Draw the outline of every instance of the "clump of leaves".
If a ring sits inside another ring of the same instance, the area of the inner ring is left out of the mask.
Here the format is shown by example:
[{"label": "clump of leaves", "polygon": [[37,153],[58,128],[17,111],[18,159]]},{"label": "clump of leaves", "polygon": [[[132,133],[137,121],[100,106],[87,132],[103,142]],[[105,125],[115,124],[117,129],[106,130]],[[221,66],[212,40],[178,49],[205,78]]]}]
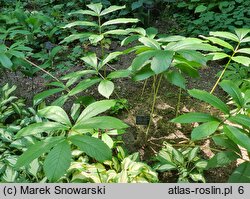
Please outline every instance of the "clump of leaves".
[{"label": "clump of leaves", "polygon": [[188,148],[184,148],[176,149],[169,144],[165,142],[163,143],[164,147],[161,150],[156,156],[156,160],[158,160],[154,168],[158,171],[160,172],[173,171],[177,171],[178,173],[178,182],[205,182],[205,180],[203,172],[205,169],[207,165],[207,161],[203,160],[199,155],[199,147],[197,146],[193,148],[189,147]]}]

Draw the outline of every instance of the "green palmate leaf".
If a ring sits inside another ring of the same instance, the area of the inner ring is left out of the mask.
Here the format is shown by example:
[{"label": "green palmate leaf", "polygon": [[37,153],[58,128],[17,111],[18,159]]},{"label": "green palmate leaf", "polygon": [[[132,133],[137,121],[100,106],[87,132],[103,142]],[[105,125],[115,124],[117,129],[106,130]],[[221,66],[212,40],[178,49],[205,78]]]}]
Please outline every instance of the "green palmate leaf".
[{"label": "green palmate leaf", "polygon": [[103,10],[100,14],[100,16],[102,16],[115,11],[122,10],[120,9],[125,9],[126,8],[125,4],[124,6],[119,6],[113,5],[115,6],[111,6]]},{"label": "green palmate leaf", "polygon": [[1,63],[3,67],[10,69],[11,69],[11,68],[13,64],[6,54],[2,53],[0,53],[0,63]]},{"label": "green palmate leaf", "polygon": [[208,55],[214,56],[212,58],[212,60],[218,60],[223,59],[227,57],[231,57],[230,56],[224,53],[209,53]]},{"label": "green palmate leaf", "polygon": [[210,135],[214,133],[216,131],[220,124],[220,122],[216,121],[212,121],[202,124],[199,126],[193,129],[191,136],[191,139],[194,140],[199,140],[205,138]]},{"label": "green palmate leaf", "polygon": [[85,75],[90,74],[96,74],[98,73],[94,70],[82,70],[84,71],[79,71],[70,73],[66,75],[61,78],[63,80],[70,80],[74,78],[79,78]]},{"label": "green palmate leaf", "polygon": [[114,85],[112,81],[106,80],[102,80],[98,86],[98,92],[102,95],[107,98],[109,98],[112,93],[113,93],[114,89]]},{"label": "green palmate leaf", "polygon": [[108,116],[96,116],[98,117],[93,117],[86,120],[82,120],[78,122],[74,125],[72,129],[74,130],[89,129],[120,129],[127,128],[128,126],[128,125],[124,123],[120,120],[116,118]]},{"label": "green palmate leaf", "polygon": [[[144,45],[153,49],[159,50],[161,49],[160,45],[156,40],[145,37],[141,37],[140,39],[139,37],[139,41],[144,44]],[[159,52],[161,51],[156,51]]]},{"label": "green palmate leaf", "polygon": [[206,11],[207,9],[207,7],[203,5],[200,5],[196,7],[194,12],[196,13],[200,13]]},{"label": "green palmate leaf", "polygon": [[224,91],[226,91],[233,99],[240,107],[243,106],[244,102],[244,99],[240,90],[232,81],[227,80],[223,80],[220,84],[220,85]]},{"label": "green palmate leaf", "polygon": [[154,74],[159,74],[167,70],[169,67],[172,61],[174,53],[173,51],[165,51],[157,50],[156,54],[155,55],[152,60],[151,65],[151,69],[156,73]]},{"label": "green palmate leaf", "polygon": [[137,35],[133,35],[129,36],[122,40],[121,45],[122,46],[124,46],[130,44],[130,43],[135,41],[139,39],[139,36]]},{"label": "green palmate leaf", "polygon": [[91,53],[86,56],[81,58],[84,62],[96,69],[97,69],[98,65],[97,57],[95,53]]},{"label": "green palmate leaf", "polygon": [[112,60],[118,57],[118,56],[124,54],[122,52],[116,51],[118,52],[114,52],[109,54],[104,58],[100,64],[99,69],[105,65]]},{"label": "green palmate leaf", "polygon": [[224,135],[216,135],[212,137],[212,138],[216,145],[222,146],[223,147],[227,149],[228,150],[232,150],[230,151],[237,152],[239,154],[241,153],[239,148],[237,144],[235,144],[232,140],[228,139],[228,137]]},{"label": "green palmate leaf", "polygon": [[216,117],[211,116],[210,114],[194,112],[195,113],[189,113],[179,116],[178,117],[171,120],[171,122],[180,123],[187,123],[200,122],[204,122],[219,121]]},{"label": "green palmate leaf", "polygon": [[90,43],[92,44],[96,44],[101,41],[104,37],[104,35],[102,34],[100,35],[96,34],[92,34],[89,38]]},{"label": "green palmate leaf", "polygon": [[40,122],[38,123],[30,124],[30,125],[22,129],[16,134],[16,138],[20,138],[21,136],[25,136],[32,135],[44,132],[58,131],[62,131],[67,130],[70,128],[60,123],[54,122]]},{"label": "green palmate leaf", "polygon": [[40,117],[46,117],[44,118],[50,119],[55,121],[66,125],[70,127],[71,125],[70,119],[69,118],[67,114],[61,107],[57,106],[50,106],[46,107],[38,111],[38,115],[42,116]]},{"label": "green palmate leaf", "polygon": [[131,73],[131,71],[127,70],[120,70],[116,71],[109,73],[110,74],[106,77],[109,79],[113,79],[120,78],[129,77]]},{"label": "green palmate leaf", "polygon": [[156,51],[154,50],[148,50],[144,52],[143,52],[138,55],[137,56],[133,61],[130,67],[133,71],[135,71],[141,68],[145,65],[146,61],[147,61],[151,58],[156,54]]},{"label": "green palmate leaf", "polygon": [[246,37],[240,41],[242,42],[240,43],[245,43],[250,42],[250,37]]},{"label": "green palmate leaf", "polygon": [[207,59],[206,57],[199,52],[195,51],[187,50],[181,50],[177,52],[179,53],[177,54],[179,54],[183,57],[189,61],[194,61],[200,63],[202,65],[206,65]]},{"label": "green palmate leaf", "polygon": [[116,102],[113,100],[102,100],[93,103],[86,107],[79,117],[76,123],[80,123],[81,122],[97,115],[104,112],[114,106]]},{"label": "green palmate leaf", "polygon": [[231,116],[228,120],[235,123],[239,124],[248,128],[250,127],[250,117],[246,115],[238,114],[234,116]]},{"label": "green palmate leaf", "polygon": [[78,39],[83,39],[87,40],[91,34],[92,33],[80,33],[78,34],[73,34],[69,36],[64,38],[60,43],[60,44],[65,42],[68,43]]},{"label": "green palmate leaf", "polygon": [[93,16],[98,16],[98,14],[92,11],[88,10],[80,10],[73,12],[69,13],[69,15],[76,14],[90,15]]},{"label": "green palmate leaf", "polygon": [[240,41],[250,32],[250,29],[235,29],[235,32],[238,37]]},{"label": "green palmate leaf", "polygon": [[11,50],[9,50],[8,53],[16,57],[21,58],[25,58],[25,54],[19,51]]},{"label": "green palmate leaf", "polygon": [[204,38],[210,41],[215,44],[217,44],[221,46],[229,49],[233,51],[234,49],[234,47],[232,45],[225,41],[221,39],[213,37],[207,37],[201,36]]},{"label": "green palmate leaf", "polygon": [[66,140],[56,145],[49,153],[44,162],[44,164],[43,166],[46,177],[48,178],[50,182],[54,182],[56,181],[65,174],[70,165],[71,159],[71,149],[69,144]]},{"label": "green palmate leaf", "polygon": [[51,148],[60,142],[64,140],[64,138],[62,137],[49,137],[44,140],[37,142],[28,148],[18,159],[16,164],[15,165],[16,168],[20,168],[21,167],[29,164],[30,162],[39,157],[44,153],[48,152]]},{"label": "green palmate leaf", "polygon": [[212,168],[221,167],[229,164],[233,161],[234,161],[238,158],[240,157],[234,152],[226,151],[224,152],[222,152],[218,153],[211,158],[208,162],[207,169]]},{"label": "green palmate leaf", "polygon": [[75,95],[83,91],[93,85],[101,81],[103,79],[99,78],[94,78],[92,79],[87,79],[82,81],[75,87],[70,91],[68,95],[71,96]]},{"label": "green palmate leaf", "polygon": [[140,21],[138,19],[130,18],[118,18],[116,19],[110,20],[102,24],[102,26],[112,25],[117,24],[132,23],[136,23]]},{"label": "green palmate leaf", "polygon": [[220,100],[220,99],[205,91],[200,90],[196,89],[193,89],[188,91],[190,95],[196,98],[206,102],[222,111],[223,113],[228,114],[230,113],[230,111],[226,104]]},{"label": "green palmate leaf", "polygon": [[231,40],[237,42],[239,42],[239,38],[234,34],[229,32],[219,31],[215,31],[217,32],[212,32],[208,33],[212,36],[214,36],[219,37]]},{"label": "green palmate leaf", "polygon": [[76,26],[87,26],[98,27],[98,24],[94,23],[95,22],[83,21],[77,21],[70,23],[64,26],[64,28],[70,28]]},{"label": "green palmate leaf", "polygon": [[162,37],[156,40],[159,42],[161,42],[165,43],[166,41],[166,43],[171,42],[176,42],[182,40],[183,40],[187,37],[177,35],[175,36]]},{"label": "green palmate leaf", "polygon": [[35,95],[33,100],[33,104],[36,105],[38,104],[46,98],[50,96],[55,94],[64,90],[64,88],[57,88],[53,89],[50,89],[37,94],[38,95]]},{"label": "green palmate leaf", "polygon": [[250,48],[244,48],[237,50],[237,53],[241,53],[250,54]]},{"label": "green palmate leaf", "polygon": [[111,160],[112,156],[112,153],[110,148],[102,141],[96,138],[87,136],[85,135],[77,135],[69,137],[69,140],[81,150],[91,157],[96,159],[97,161],[102,162],[106,160]]},{"label": "green palmate leaf", "polygon": [[135,81],[139,81],[144,80],[156,74],[152,71],[150,64],[149,64],[147,65],[140,70],[141,71],[136,72],[133,76],[133,80]]},{"label": "green palmate leaf", "polygon": [[58,106],[62,107],[68,99],[69,97],[66,95],[61,95],[60,97],[55,100],[50,104],[53,106]]},{"label": "green palmate leaf", "polygon": [[230,177],[228,182],[231,183],[250,183],[250,162],[245,162],[241,164],[234,170],[234,171]]},{"label": "green palmate leaf", "polygon": [[241,56],[234,56],[236,57],[232,57],[232,60],[241,64],[246,65],[244,66],[249,66],[250,64],[250,58],[249,57]]},{"label": "green palmate leaf", "polygon": [[88,4],[87,7],[92,10],[99,15],[100,15],[102,7],[102,4],[100,3],[96,3],[94,4]]},{"label": "green palmate leaf", "polygon": [[129,34],[129,31],[121,29],[117,29],[115,30],[110,30],[103,33],[105,35],[110,35],[108,34],[113,35],[125,35]]},{"label": "green palmate leaf", "polygon": [[180,72],[175,71],[172,71],[168,72],[165,76],[166,78],[170,83],[175,85],[181,88],[186,89],[186,84],[185,86],[186,81],[185,79]]},{"label": "green palmate leaf", "polygon": [[250,151],[250,147],[249,142],[250,144],[250,138],[244,133],[239,129],[235,127],[226,125],[225,124],[223,129],[227,136],[233,141],[237,144],[245,148],[249,153]]}]

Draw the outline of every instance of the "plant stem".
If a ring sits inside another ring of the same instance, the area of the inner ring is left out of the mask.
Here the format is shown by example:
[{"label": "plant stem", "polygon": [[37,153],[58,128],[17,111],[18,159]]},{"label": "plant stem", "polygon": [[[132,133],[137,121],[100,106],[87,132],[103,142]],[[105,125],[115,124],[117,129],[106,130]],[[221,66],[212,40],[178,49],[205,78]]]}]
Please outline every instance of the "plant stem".
[{"label": "plant stem", "polygon": [[182,88],[179,88],[178,100],[176,108],[176,116],[175,116],[176,118],[179,114],[180,106],[181,96],[182,92]]},{"label": "plant stem", "polygon": [[210,90],[210,94],[212,94],[222,78],[226,70],[235,54],[239,47],[240,43],[238,43],[238,44],[234,50],[232,55],[225,66],[224,70],[222,72],[214,85],[211,91]]},{"label": "plant stem", "polygon": [[58,82],[61,82],[58,78],[54,76],[50,73],[41,67],[34,63],[25,58],[23,58],[23,60],[34,66],[48,75]]},{"label": "plant stem", "polygon": [[[153,101],[151,109],[149,124],[148,123],[147,129],[145,134],[146,136],[146,140],[148,136],[148,134],[152,120],[152,119],[154,112],[156,100],[159,89],[162,79],[163,75],[161,74],[159,79],[158,82],[156,89],[154,87],[154,94]],[[156,78],[158,78],[154,76],[154,86],[156,83]]]},{"label": "plant stem", "polygon": [[146,79],[144,83],[141,95],[141,97],[144,93],[147,82],[148,79]]}]

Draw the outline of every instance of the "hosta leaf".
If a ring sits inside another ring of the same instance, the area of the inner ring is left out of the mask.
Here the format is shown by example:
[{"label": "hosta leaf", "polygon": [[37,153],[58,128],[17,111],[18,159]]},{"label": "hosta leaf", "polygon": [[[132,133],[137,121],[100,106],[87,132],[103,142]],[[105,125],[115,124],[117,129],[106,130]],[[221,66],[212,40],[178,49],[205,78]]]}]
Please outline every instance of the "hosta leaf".
[{"label": "hosta leaf", "polygon": [[60,97],[55,100],[51,103],[51,106],[58,106],[62,107],[68,99],[69,97],[66,95],[61,95]]},{"label": "hosta leaf", "polygon": [[112,156],[112,153],[110,148],[102,141],[96,138],[87,136],[85,135],[77,135],[69,137],[69,140],[81,150],[91,157],[96,159],[97,161],[102,162],[106,160],[111,160]]},{"label": "hosta leaf", "polygon": [[[156,40],[145,37],[141,37],[140,39],[139,37],[139,41],[144,44],[144,45],[153,49],[159,50],[161,49],[160,45]],[[158,54],[160,51],[157,51]]]},{"label": "hosta leaf", "polygon": [[93,117],[86,120],[81,121],[76,123],[73,127],[72,129],[74,130],[85,129],[120,129],[127,128],[128,126],[128,125],[124,123],[120,120],[116,118],[108,116],[96,116],[98,117]]},{"label": "hosta leaf", "polygon": [[49,137],[44,140],[37,142],[33,145],[29,147],[28,148],[18,159],[16,164],[15,165],[16,168],[20,168],[21,167],[29,164],[30,162],[39,157],[44,153],[48,152],[51,148],[66,138],[62,137]]},{"label": "hosta leaf", "polygon": [[247,161],[243,163],[238,166],[234,171],[229,178],[229,183],[250,183],[250,162],[247,162]]},{"label": "hosta leaf", "polygon": [[178,41],[183,40],[187,37],[177,35],[175,36],[162,37],[156,40],[159,42],[177,42]]},{"label": "hosta leaf", "polygon": [[226,104],[220,100],[220,99],[205,91],[200,90],[196,89],[193,89],[188,91],[190,95],[196,98],[206,102],[222,111],[223,113],[228,114],[230,113],[230,111]]},{"label": "hosta leaf", "polygon": [[101,138],[103,142],[109,146],[109,148],[112,148],[114,144],[114,142],[110,136],[106,133],[103,133]]},{"label": "hosta leaf", "polygon": [[0,63],[6,68],[11,69],[12,65],[13,65],[11,61],[6,54],[2,53],[0,53]]},{"label": "hosta leaf", "polygon": [[234,34],[229,32],[219,31],[215,31],[217,32],[210,32],[209,35],[223,38],[231,40],[237,42],[239,42],[239,38]]},{"label": "hosta leaf", "polygon": [[124,6],[119,6],[113,5],[115,6],[111,6],[103,10],[100,14],[100,16],[102,16],[112,12],[126,8],[125,4]]},{"label": "hosta leaf", "polygon": [[38,115],[42,117],[44,117],[55,121],[66,125],[70,127],[71,125],[70,119],[69,118],[67,114],[61,107],[57,106],[49,106],[47,107],[46,107],[38,111]]},{"label": "hosta leaf", "polygon": [[227,125],[226,126],[225,124],[223,129],[227,136],[233,141],[237,144],[245,148],[249,153],[250,151],[250,147],[249,142],[250,144],[250,138],[244,133],[239,129],[235,127]]},{"label": "hosta leaf", "polygon": [[197,146],[195,147],[189,152],[188,157],[188,161],[190,162],[196,157],[197,157],[199,151],[199,147]]},{"label": "hosta leaf", "polygon": [[151,62],[151,69],[156,73],[154,74],[159,74],[167,70],[169,67],[172,61],[174,53],[173,51],[159,51],[161,50],[157,51]]},{"label": "hosta leaf", "polygon": [[63,141],[55,146],[49,153],[46,158],[43,166],[46,177],[48,178],[50,182],[54,182],[56,181],[65,174],[70,165],[71,159],[71,149],[69,144],[67,141]]},{"label": "hosta leaf", "polygon": [[44,132],[59,131],[68,130],[68,127],[60,123],[54,122],[40,122],[38,123],[30,124],[29,126],[25,127],[19,131],[16,135],[16,138],[21,138],[19,137],[25,136],[32,135]]},{"label": "hosta leaf", "polygon": [[100,100],[102,101],[98,101],[91,104],[85,108],[79,117],[76,123],[80,123],[81,122],[97,115],[104,112],[109,109],[113,106],[114,106],[116,102],[113,100]]},{"label": "hosta leaf", "polygon": [[33,100],[33,104],[36,105],[38,104],[46,98],[59,92],[64,90],[64,88],[57,88],[53,89],[50,89],[42,92],[35,95]]},{"label": "hosta leaf", "polygon": [[132,23],[136,23],[140,21],[138,19],[130,18],[118,18],[116,19],[110,20],[102,24],[102,26],[112,25],[117,24]]},{"label": "hosta leaf", "polygon": [[220,84],[220,85],[224,91],[226,91],[233,99],[240,107],[243,106],[244,102],[244,99],[240,90],[232,81],[227,80],[223,80]]},{"label": "hosta leaf", "polygon": [[94,23],[95,22],[83,21],[77,21],[70,23],[64,26],[64,28],[70,28],[76,26],[89,26],[98,27],[98,24]]},{"label": "hosta leaf", "polygon": [[205,123],[198,126],[199,127],[194,128],[191,135],[191,139],[194,140],[199,140],[205,138],[210,135],[214,133],[216,131],[220,124],[220,122],[216,121],[212,121]]},{"label": "hosta leaf", "polygon": [[93,85],[101,81],[101,78],[94,78],[92,79],[86,79],[82,81],[70,91],[68,95],[71,96],[75,95],[83,91]]},{"label": "hosta leaf", "polygon": [[122,40],[121,45],[121,46],[125,46],[137,40],[138,38],[139,40],[139,36],[137,35],[132,35],[130,36],[129,36]]},{"label": "hosta leaf", "polygon": [[236,57],[232,57],[232,60],[241,64],[246,65],[244,66],[249,66],[250,64],[250,58],[249,57],[241,56],[234,56]]},{"label": "hosta leaf", "polygon": [[109,98],[112,93],[113,93],[114,89],[114,83],[112,81],[106,80],[102,80],[98,86],[98,92],[102,95],[107,98]]},{"label": "hosta leaf", "polygon": [[250,48],[243,48],[238,50],[237,49],[237,53],[242,53],[249,54],[250,56]]},{"label": "hosta leaf", "polygon": [[250,117],[246,115],[238,114],[234,116],[231,116],[228,120],[237,124],[239,124],[248,128],[250,127]]},{"label": "hosta leaf", "polygon": [[220,167],[230,164],[230,163],[240,157],[234,152],[226,151],[224,152],[220,152],[213,156],[208,162],[207,169],[212,168]]},{"label": "hosta leaf", "polygon": [[218,119],[214,117],[209,114],[203,113],[193,112],[195,113],[189,113],[179,116],[178,117],[171,120],[171,122],[180,123],[185,123],[202,122],[219,121]]},{"label": "hosta leaf", "polygon": [[176,71],[172,71],[168,72],[165,76],[170,83],[175,85],[181,88],[186,89],[186,85],[185,87],[186,80],[185,79],[182,75],[182,74]]},{"label": "hosta leaf", "polygon": [[162,164],[164,165],[160,165],[160,166],[156,168],[157,171],[162,172],[173,170],[177,169],[176,168],[176,166],[172,164]]}]

